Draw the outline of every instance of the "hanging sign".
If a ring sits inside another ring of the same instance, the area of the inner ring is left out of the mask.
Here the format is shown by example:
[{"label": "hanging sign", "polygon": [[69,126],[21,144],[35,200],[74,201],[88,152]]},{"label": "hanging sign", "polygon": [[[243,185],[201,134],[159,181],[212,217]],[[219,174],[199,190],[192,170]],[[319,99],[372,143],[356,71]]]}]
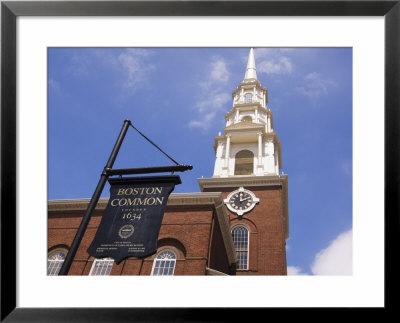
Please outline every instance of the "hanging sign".
[{"label": "hanging sign", "polygon": [[97,258],[112,257],[118,265],[123,259],[129,257],[145,257],[155,253],[157,249],[157,241],[166,205],[170,194],[174,189],[175,185],[181,184],[180,176],[172,175],[170,176],[144,177],[112,179],[108,180],[111,186],[110,191],[110,198],[95,236],[87,251],[93,257]]}]

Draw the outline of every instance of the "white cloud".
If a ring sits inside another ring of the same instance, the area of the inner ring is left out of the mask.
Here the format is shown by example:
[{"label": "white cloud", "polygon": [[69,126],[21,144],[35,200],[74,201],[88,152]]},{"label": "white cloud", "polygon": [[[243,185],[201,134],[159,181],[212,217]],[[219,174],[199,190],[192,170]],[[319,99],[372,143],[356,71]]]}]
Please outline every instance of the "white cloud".
[{"label": "white cloud", "polygon": [[136,88],[140,83],[144,83],[147,79],[149,71],[155,70],[155,66],[151,64],[146,64],[142,59],[142,57],[147,56],[148,52],[144,50],[136,49],[128,49],[121,53],[118,57],[118,61],[121,65],[123,71],[125,71],[125,78],[123,82],[123,86],[132,90],[136,89]]},{"label": "white cloud", "polygon": [[206,130],[210,127],[217,114],[217,112],[226,110],[226,106],[232,99],[231,95],[225,87],[230,75],[229,71],[228,71],[226,62],[221,58],[213,58],[213,61],[209,64],[210,68],[206,72],[208,77],[206,80],[199,83],[200,92],[199,95],[202,99],[196,102],[195,107],[199,114],[198,118],[189,122],[188,126],[192,128],[199,128]]},{"label": "white cloud", "polygon": [[313,264],[311,266],[311,270],[314,275],[352,275],[352,264],[353,260],[352,253],[352,229],[341,234],[334,240],[330,243],[328,247],[322,250],[316,254]]},{"label": "white cloud", "polygon": [[289,74],[291,73],[293,69],[293,65],[291,59],[285,56],[281,56],[283,57],[261,61],[258,65],[257,63],[257,71],[262,73],[271,74]]},{"label": "white cloud", "polygon": [[117,74],[118,78],[117,82],[124,88],[126,88],[130,91],[134,91],[140,84],[146,84],[150,74],[148,73],[156,69],[154,65],[147,62],[146,59],[152,53],[151,50],[131,48],[128,48],[121,51],[106,49],[96,49],[88,51],[84,50],[77,50],[73,52],[68,69],[71,74],[77,77],[98,77],[100,76],[95,74],[98,73],[99,68],[94,68],[94,66],[100,66],[106,69],[111,70]]},{"label": "white cloud", "polygon": [[307,74],[304,78],[304,82],[302,87],[298,87],[298,91],[303,95],[304,95],[313,101],[317,100],[320,97],[327,94],[330,88],[337,85],[336,82],[324,78],[321,74],[314,72]]},{"label": "white cloud", "polygon": [[196,128],[203,128],[201,129],[206,130],[211,126],[212,122],[217,114],[218,111],[224,111],[225,106],[231,99],[228,93],[223,93],[217,92],[209,96],[207,100],[197,102],[196,107],[201,116],[199,119],[190,121],[189,123],[189,127]]},{"label": "white cloud", "polygon": [[211,75],[212,80],[218,82],[222,82],[224,83],[228,81],[230,75],[227,69],[225,60],[219,59],[216,61],[212,62],[212,66]]},{"label": "white cloud", "polygon": [[215,111],[220,110],[224,108],[225,104],[231,100],[231,96],[227,93],[223,92],[217,92],[215,93],[211,93],[208,95],[206,100],[200,101],[197,102],[196,105],[198,112],[202,113],[205,111]]},{"label": "white cloud", "polygon": [[205,130],[209,128],[210,127],[210,123],[214,118],[216,113],[215,112],[211,112],[211,113],[206,114],[199,120],[193,120],[189,122],[189,127],[196,128],[201,128]]},{"label": "white cloud", "polygon": [[74,51],[71,56],[67,69],[68,72],[77,77],[80,77],[89,75],[90,71],[90,67],[91,59],[87,56],[89,55],[85,55],[80,51]]},{"label": "white cloud", "polygon": [[307,275],[307,273],[303,273],[301,268],[297,266],[288,266],[287,269],[287,275]]},{"label": "white cloud", "polygon": [[205,93],[219,88],[225,84],[229,80],[230,74],[227,68],[227,64],[225,60],[221,58],[214,57],[212,62],[209,64],[210,68],[206,71],[206,75],[203,77],[201,82],[198,84]]}]

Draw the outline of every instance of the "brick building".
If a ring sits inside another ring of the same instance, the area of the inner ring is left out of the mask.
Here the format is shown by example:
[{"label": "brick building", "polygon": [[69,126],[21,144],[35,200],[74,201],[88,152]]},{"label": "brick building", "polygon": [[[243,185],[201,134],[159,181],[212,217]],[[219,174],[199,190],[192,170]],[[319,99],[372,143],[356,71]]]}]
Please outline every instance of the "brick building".
[{"label": "brick building", "polygon": [[[280,174],[281,164],[281,154],[280,143],[273,129],[272,112],[267,108],[268,98],[267,89],[261,86],[257,76],[253,49],[251,48],[244,79],[233,93],[233,106],[231,111],[226,114],[226,126],[223,133],[215,137],[214,147],[216,155],[213,177],[198,179],[201,193],[170,194],[164,215],[157,243],[157,252],[153,255],[143,258],[127,258],[117,265],[112,259],[95,259],[86,252],[95,235],[108,199],[100,199],[70,268],[69,275],[286,275],[286,240],[289,234],[288,225],[288,176]],[[89,202],[88,198],[73,200],[54,200],[48,202],[48,275],[57,275]]]}]

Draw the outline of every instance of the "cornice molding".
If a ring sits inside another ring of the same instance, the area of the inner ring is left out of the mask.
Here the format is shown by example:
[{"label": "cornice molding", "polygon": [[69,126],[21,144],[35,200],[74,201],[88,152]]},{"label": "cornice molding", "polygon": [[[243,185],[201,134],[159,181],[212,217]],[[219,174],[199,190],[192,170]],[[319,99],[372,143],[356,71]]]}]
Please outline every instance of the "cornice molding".
[{"label": "cornice molding", "polygon": [[[167,207],[170,206],[184,205],[186,206],[207,205],[212,206],[218,204],[218,200],[221,199],[221,194],[217,192],[202,192],[200,193],[179,193],[171,194],[168,200]],[[73,199],[51,200],[48,201],[48,211],[57,211],[86,210],[90,200],[89,198],[85,198],[81,199]],[[106,208],[109,198],[100,198],[97,204],[96,209],[104,210]]]},{"label": "cornice molding", "polygon": [[[53,200],[49,200],[48,203],[48,211],[79,211],[86,210],[91,199],[87,198],[83,198],[81,199],[69,199]],[[109,199],[107,198],[100,198],[96,206],[96,209],[103,210],[105,209]]]},{"label": "cornice molding", "polygon": [[[221,231],[228,258],[230,264],[235,264],[237,261],[236,254],[234,249],[228,217],[224,205],[223,199],[220,192],[201,192],[199,193],[181,193],[171,194],[168,200],[167,207],[202,206],[209,206],[215,209],[215,213],[217,217]],[[91,199],[87,198],[88,199],[76,199],[54,200],[48,200],[48,211],[58,212],[73,211],[85,211]],[[100,198],[96,207],[96,210],[103,210],[106,208],[109,198]]]},{"label": "cornice molding", "polygon": [[[248,131],[260,130],[262,131],[262,135],[264,139],[272,139],[274,143],[278,146],[279,154],[281,153],[281,145],[276,132],[265,132],[265,128],[263,126],[261,127],[249,127],[244,126],[240,127],[237,127],[228,129],[229,133],[225,133],[226,128],[224,128],[224,135],[218,136],[214,136],[214,149],[215,151],[219,140],[220,141],[225,141],[228,135],[234,135],[239,133],[235,133],[235,131],[239,132]],[[281,158],[278,159],[281,160]]]},{"label": "cornice molding", "polygon": [[231,110],[225,114],[225,119],[228,119],[230,115],[232,115],[236,110],[237,109],[244,111],[250,111],[255,109],[259,109],[263,112],[269,114],[273,113],[272,112],[271,110],[263,106],[262,106],[260,102],[250,102],[248,103],[238,103],[234,104]]},{"label": "cornice molding", "polygon": [[198,179],[199,186],[201,191],[208,188],[223,187],[248,186],[265,186],[284,185],[285,182],[287,182],[288,175],[283,175],[257,176],[242,176],[222,177],[202,178]]},{"label": "cornice molding", "polygon": [[243,88],[247,89],[252,88],[255,86],[262,90],[263,91],[267,92],[267,88],[262,86],[260,81],[257,79],[247,79],[242,81],[241,81],[237,87],[232,93],[233,96],[239,91]]},{"label": "cornice molding", "polygon": [[261,123],[256,123],[243,121],[241,122],[236,123],[224,128],[224,133],[234,130],[244,130],[248,129],[252,130],[259,129],[265,131],[265,125]]}]

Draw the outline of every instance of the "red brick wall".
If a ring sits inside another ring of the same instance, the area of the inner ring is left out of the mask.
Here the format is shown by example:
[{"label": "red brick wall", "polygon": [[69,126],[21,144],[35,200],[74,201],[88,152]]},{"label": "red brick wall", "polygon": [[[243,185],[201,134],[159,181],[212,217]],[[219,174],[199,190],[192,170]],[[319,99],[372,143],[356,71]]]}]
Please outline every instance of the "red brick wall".
[{"label": "red brick wall", "polygon": [[[214,262],[219,269],[213,268],[228,273],[228,267],[223,263],[228,261],[225,248],[221,241],[219,224],[214,225],[213,239],[210,239],[211,235],[214,209],[210,207],[198,207],[168,207],[165,213],[159,235],[158,249],[170,247],[177,253],[178,257],[174,275],[204,275],[209,264],[209,253],[211,240],[213,241],[212,254],[220,260]],[[61,245],[70,246],[81,221],[84,211],[50,211],[48,222],[48,246],[49,250]],[[101,219],[102,211],[96,210],[93,214],[70,269],[69,275],[88,275],[94,259],[86,251],[93,239]],[[114,264],[110,275],[151,275],[153,260],[156,254],[142,259],[131,258],[123,261],[118,265]]]},{"label": "red brick wall", "polygon": [[[237,275],[287,275],[286,256],[286,245],[282,204],[282,191],[280,186],[267,187],[243,187],[252,191],[260,201],[251,212],[245,213],[241,219],[235,214],[226,209],[229,215],[231,228],[238,224],[245,224],[250,229],[249,250],[249,270],[245,271],[237,271]],[[223,198],[226,198],[229,193],[238,188],[232,187],[230,188],[216,188],[204,190],[205,191],[223,191]]]}]

